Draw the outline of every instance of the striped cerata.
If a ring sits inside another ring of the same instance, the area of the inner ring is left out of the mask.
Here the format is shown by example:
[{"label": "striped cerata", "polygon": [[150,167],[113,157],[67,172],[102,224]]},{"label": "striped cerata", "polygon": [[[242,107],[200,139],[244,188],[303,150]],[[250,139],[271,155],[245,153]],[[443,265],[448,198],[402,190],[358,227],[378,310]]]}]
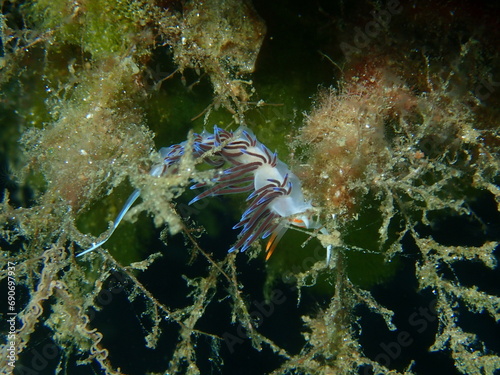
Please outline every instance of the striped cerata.
[{"label": "striped cerata", "polygon": [[[299,178],[273,153],[264,145],[256,139],[255,135],[247,128],[241,128],[233,132],[222,129],[215,126],[213,134],[204,131],[200,134],[195,134],[192,142],[186,142],[159,149],[163,162],[153,167],[150,174],[159,177],[174,174],[178,171],[179,161],[190,144],[193,158],[202,158],[205,162],[218,170],[211,182],[201,182],[193,184],[190,189],[207,188],[188,203],[190,204],[210,196],[240,193],[248,193],[247,201],[249,205],[239,221],[232,229],[242,228],[237,240],[228,252],[237,250],[244,251],[260,238],[264,239],[269,238],[266,245],[266,260],[270,257],[284,233],[290,225],[308,229],[319,229],[322,233],[328,234],[313,217],[314,209],[310,202],[304,198]],[[103,245],[109,238],[140,194],[140,189],[133,192],[116,218],[110,231],[106,238],[78,255],[83,255]],[[327,263],[331,254],[331,246],[327,246]]]}]

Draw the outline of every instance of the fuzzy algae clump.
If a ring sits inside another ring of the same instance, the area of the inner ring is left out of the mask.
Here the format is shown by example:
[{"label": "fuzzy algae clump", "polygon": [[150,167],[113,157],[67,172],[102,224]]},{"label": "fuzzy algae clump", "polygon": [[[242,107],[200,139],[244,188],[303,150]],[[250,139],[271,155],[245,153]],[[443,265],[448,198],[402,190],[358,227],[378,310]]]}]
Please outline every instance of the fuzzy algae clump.
[{"label": "fuzzy algae clump", "polygon": [[[10,5],[2,16],[1,96],[2,136],[10,140],[1,146],[18,180],[6,192],[1,207],[2,282],[9,282],[7,265],[14,265],[16,275],[15,340],[0,342],[2,354],[14,353],[13,367],[3,354],[1,368],[25,373],[88,372],[111,374],[235,373],[246,366],[256,373],[291,374],[426,373],[424,359],[406,351],[417,339],[423,319],[428,342],[418,344],[417,350],[446,353],[451,370],[469,374],[493,374],[500,366],[494,343],[461,318],[470,314],[498,325],[500,301],[496,291],[466,279],[459,268],[473,263],[483,273],[496,272],[498,238],[473,207],[475,197],[485,197],[498,213],[499,140],[498,125],[484,99],[484,65],[476,64],[479,48],[473,39],[438,59],[393,50],[405,37],[401,30],[377,41],[343,64],[338,88],[321,89],[298,130],[286,124],[266,129],[264,120],[254,127],[268,138],[260,141],[284,147],[291,140],[292,164],[331,235],[289,233],[266,268],[258,245],[247,254],[226,254],[233,241],[227,201],[187,206],[182,196],[192,180],[206,180],[213,176],[186,153],[176,175],[158,179],[147,174],[158,158],[152,132],[164,139],[197,114],[186,108],[174,119],[164,107],[165,123],[148,123],[148,100],[161,93],[165,107],[183,101],[169,96],[177,78],[181,83],[194,76],[201,87],[207,74],[211,103],[202,114],[206,123],[213,119],[213,109],[222,108],[236,123],[250,125],[262,116],[265,100],[251,103],[250,96],[257,96],[251,80],[267,27],[249,2],[220,0],[155,3],[142,1],[39,2]],[[110,193],[140,187],[142,201],[131,210],[131,217],[145,210],[163,230],[129,256],[141,235],[129,230],[119,248],[107,247],[75,260],[74,255],[97,240],[88,233],[101,233],[125,200]],[[462,243],[443,236],[438,227],[453,217],[479,227],[473,239]],[[411,279],[389,298],[379,292],[400,269]],[[301,9],[299,21],[319,32],[332,24],[318,28],[310,9]],[[313,237],[337,247],[330,268],[324,266],[324,248]],[[197,214],[223,234],[215,239],[201,226]],[[293,255],[299,264],[285,269],[278,260]],[[150,76],[159,58],[170,71]],[[172,136],[193,141],[187,127]],[[445,75],[439,65],[450,60],[453,68]],[[343,58],[336,56],[333,66],[336,75]],[[478,79],[465,74],[473,65]],[[325,6],[318,20],[332,10]],[[20,139],[21,152],[11,145]],[[275,28],[271,40],[281,40]],[[422,40],[412,40],[413,52]],[[406,302],[412,309],[400,309]],[[34,197],[27,199],[23,189]]]},{"label": "fuzzy algae clump", "polygon": [[181,73],[186,69],[191,68],[199,72],[202,68],[210,77],[215,97],[213,106],[216,108],[222,105],[234,115],[237,122],[241,122],[240,114],[246,111],[252,92],[252,82],[244,79],[245,75],[254,71],[258,53],[261,47],[266,31],[265,24],[248,1],[237,2],[230,0],[209,0],[201,2],[193,1],[186,2],[183,12],[182,24],[175,33],[165,29],[166,34],[172,34],[172,38],[175,62],[178,66]]},{"label": "fuzzy algae clump", "polygon": [[[340,90],[331,89],[320,92],[313,110],[307,114],[305,124],[296,138],[297,145],[305,148],[301,176],[306,187],[322,208],[330,230],[342,233],[338,246],[369,252],[381,252],[387,260],[404,251],[404,241],[411,237],[421,253],[416,263],[416,275],[419,290],[431,290],[435,297],[434,314],[441,318],[432,351],[451,350],[458,370],[463,373],[491,373],[500,366],[500,357],[486,352],[469,354],[470,346],[479,341],[479,337],[463,330],[456,310],[458,301],[474,312],[488,314],[495,322],[499,320],[500,298],[473,287],[466,287],[443,277],[440,270],[444,267],[453,268],[462,261],[480,261],[488,270],[498,267],[494,252],[498,245],[496,241],[486,240],[473,246],[451,246],[422,233],[421,225],[431,226],[436,214],[474,216],[466,197],[477,192],[489,194],[498,205],[500,198],[498,187],[491,182],[500,174],[497,143],[490,144],[484,140],[498,139],[498,128],[480,122],[464,97],[460,101],[442,87],[449,86],[448,82],[429,82],[428,92],[419,94],[409,89],[401,77],[392,68],[379,63],[376,70],[369,62],[362,71],[345,82]],[[380,364],[355,355],[357,345],[350,327],[345,325],[345,309],[353,309],[357,303],[364,303],[383,316],[390,328],[392,313],[379,306],[365,293],[354,296],[336,296],[325,312],[314,319],[307,318],[306,323],[312,331],[306,335],[313,348],[300,354],[308,356],[317,348],[324,358],[330,358],[329,370],[321,370],[318,363],[310,362],[307,366],[316,367],[319,373],[335,373],[339,370],[337,358],[341,357],[359,365],[369,363],[376,373],[389,371]],[[372,226],[377,226],[378,236],[361,250],[358,240],[347,234],[349,226],[368,215]],[[336,293],[346,293],[346,279],[336,284]],[[340,262],[344,262],[342,253],[337,253]],[[378,210],[367,210],[362,207],[374,207]]]}]

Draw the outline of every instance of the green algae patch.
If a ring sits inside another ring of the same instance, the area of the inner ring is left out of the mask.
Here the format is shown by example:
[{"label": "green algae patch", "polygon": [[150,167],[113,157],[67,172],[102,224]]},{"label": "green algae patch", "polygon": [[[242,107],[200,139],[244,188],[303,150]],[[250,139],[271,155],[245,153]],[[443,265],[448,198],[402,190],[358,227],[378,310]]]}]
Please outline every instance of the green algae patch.
[{"label": "green algae patch", "polygon": [[[33,23],[39,28],[55,33],[56,45],[72,44],[79,46],[86,52],[91,54],[94,59],[98,60],[126,52],[131,46],[130,42],[140,35],[143,28],[148,19],[148,7],[146,3],[135,1],[129,2],[114,0],[75,2],[41,0],[30,3],[25,9]],[[137,55],[143,54],[138,50]]]},{"label": "green algae patch", "polygon": [[[149,255],[151,249],[149,245],[155,238],[155,232],[151,219],[143,213],[135,215],[128,215],[117,229],[105,246],[106,250],[114,257],[124,264],[129,264],[141,260]],[[108,231],[110,223],[115,219],[132,190],[129,183],[124,183],[114,189],[112,194],[94,202],[94,204],[89,207],[88,211],[78,216],[76,223],[78,230],[83,233],[96,240],[100,240],[102,235]],[[90,247],[90,240],[87,246]],[[86,250],[83,247],[81,251]]]}]

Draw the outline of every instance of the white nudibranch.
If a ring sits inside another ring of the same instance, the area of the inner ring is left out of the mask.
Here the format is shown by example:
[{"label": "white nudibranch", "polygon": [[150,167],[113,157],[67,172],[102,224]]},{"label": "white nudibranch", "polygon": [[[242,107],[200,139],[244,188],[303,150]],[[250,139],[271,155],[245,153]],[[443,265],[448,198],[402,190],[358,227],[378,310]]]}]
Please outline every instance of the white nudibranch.
[{"label": "white nudibranch", "polygon": [[[213,178],[211,186],[191,200],[189,205],[206,197],[238,193],[250,193],[247,199],[249,206],[233,229],[242,228],[235,244],[230,248],[229,252],[237,250],[244,251],[260,238],[264,239],[269,237],[266,247],[266,260],[270,257],[282,237],[290,224],[307,229],[319,229],[324,235],[329,233],[313,217],[314,209],[310,202],[305,200],[299,178],[289,170],[288,166],[265,146],[257,140],[254,134],[248,129],[243,129],[233,132],[224,130],[215,126],[213,134],[204,131],[200,134],[195,134],[191,152],[194,159],[202,157],[205,162],[222,171]],[[178,171],[178,165],[188,143],[182,143],[159,149],[164,162],[155,166],[150,170],[150,175],[159,177],[174,174]],[[140,190],[136,189],[129,197],[114,222],[106,238],[77,255],[81,256],[101,246],[107,241],[140,194]],[[203,181],[195,184],[190,189],[197,189],[209,185]],[[327,245],[327,265],[331,255],[331,245]]]}]

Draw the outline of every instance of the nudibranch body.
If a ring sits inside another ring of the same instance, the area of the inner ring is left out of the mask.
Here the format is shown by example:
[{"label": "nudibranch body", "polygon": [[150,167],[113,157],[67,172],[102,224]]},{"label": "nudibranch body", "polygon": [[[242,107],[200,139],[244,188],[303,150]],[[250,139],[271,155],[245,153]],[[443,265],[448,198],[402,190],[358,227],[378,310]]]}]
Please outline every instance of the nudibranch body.
[{"label": "nudibranch body", "polygon": [[[260,238],[269,238],[266,246],[267,260],[290,224],[307,229],[319,229],[323,233],[328,233],[312,218],[314,210],[310,202],[305,200],[299,178],[273,153],[257,139],[249,129],[240,129],[234,132],[221,129],[215,126],[213,135],[205,131],[200,134],[195,134],[192,142],[184,142],[159,150],[164,162],[153,167],[150,174],[159,177],[176,173],[182,156],[186,151],[186,147],[191,147],[192,157],[201,159],[219,170],[210,182],[197,182],[190,189],[207,188],[188,203],[190,204],[210,196],[240,193],[248,193],[249,206],[233,229],[242,228],[235,244],[230,248],[229,252],[237,250],[244,251]],[[105,243],[140,194],[140,190],[134,190],[114,222],[110,232],[106,238],[78,255],[80,256],[89,252]],[[330,257],[331,247],[327,245],[327,263]]]}]

